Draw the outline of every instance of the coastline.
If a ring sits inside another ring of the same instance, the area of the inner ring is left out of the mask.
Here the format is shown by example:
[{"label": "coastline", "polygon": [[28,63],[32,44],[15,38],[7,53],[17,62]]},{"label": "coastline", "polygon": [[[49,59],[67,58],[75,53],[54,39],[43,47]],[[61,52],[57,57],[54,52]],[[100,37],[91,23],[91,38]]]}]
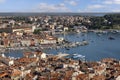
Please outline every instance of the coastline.
[{"label": "coastline", "polygon": [[[34,50],[39,49],[43,51],[47,51],[46,50],[53,52],[55,51],[55,53],[54,53],[55,55],[57,51],[60,52],[64,52],[61,50],[64,50],[66,52],[71,53],[69,54],[78,53],[80,52],[74,52],[76,51],[69,52],[72,50],[76,48],[79,48],[77,47],[85,49],[80,45],[78,43],[74,43],[78,41],[73,41],[75,42],[67,45],[66,43],[66,46],[62,44],[61,46],[57,46],[56,44],[52,45],[48,45],[50,44],[44,46],[43,44],[43,46],[29,47],[30,46],[26,47],[12,47],[14,48],[10,47],[12,48],[7,48],[7,51],[13,51],[11,50],[15,51],[20,50],[25,50],[23,51],[28,50],[26,51],[30,50],[30,51]],[[79,34],[75,33],[77,34],[76,39],[78,39],[79,41],[80,36],[77,35],[81,35],[81,38],[82,37],[84,38],[80,40],[82,40],[84,39],[85,41],[85,35],[83,35],[80,33]],[[91,43],[86,46],[89,46],[90,44],[94,45],[95,41],[87,38],[86,39],[88,42],[89,43]],[[81,54],[84,55],[83,53],[85,53],[85,55],[89,54],[90,53],[84,52],[80,53]],[[95,31],[97,30],[91,31],[96,35],[94,32]],[[104,31],[105,35],[107,35],[106,31],[105,33]],[[109,37],[105,37],[109,40],[108,38],[110,37],[108,36]],[[99,36],[98,34],[97,37],[99,37],[102,35]],[[64,33],[67,34],[69,35],[69,33]],[[102,30],[102,32],[100,34],[104,32]],[[103,40],[104,39],[100,40],[103,41]],[[84,46],[86,47],[85,44]],[[86,34],[85,32],[84,34]],[[89,34],[88,32],[87,34]],[[78,46],[80,46],[82,47],[80,47]],[[52,51],[53,49],[54,51]]]},{"label": "coastline", "polygon": [[[64,80],[87,80],[92,79],[94,80],[99,79],[103,80],[107,79],[110,80],[113,76],[115,77],[111,79],[117,79],[120,75],[119,76],[120,70],[120,61],[112,58],[106,58],[102,59],[99,61],[88,61],[74,60],[70,58],[66,58],[64,57],[69,55],[65,54],[51,55],[47,55],[45,54],[40,52],[40,53],[39,55],[37,51],[37,54],[35,51],[36,57],[29,57],[29,55],[33,54],[33,53],[29,52],[25,52],[26,56],[25,56],[22,58],[15,59],[15,58],[12,60],[19,62],[13,64],[17,66],[15,67],[13,70],[12,68],[13,72],[15,70],[19,71],[20,73],[19,74],[17,74],[19,78],[23,77],[23,76],[19,76],[23,73],[21,73],[22,72],[25,74],[24,77],[24,79],[29,80],[25,77],[29,77],[28,76],[27,74],[31,75],[33,77],[28,78],[30,79],[33,79],[36,75],[39,80],[59,80],[57,79]],[[22,68],[24,68],[24,70],[22,69],[17,69],[18,66],[19,68],[21,63]],[[10,67],[14,67],[12,65],[8,67],[6,68],[9,70],[10,70],[12,69]],[[28,70],[30,71],[29,73],[26,73],[24,72]],[[40,54],[41,54],[44,54],[42,55],[40,56]],[[8,71],[5,72],[8,73]],[[13,76],[11,75],[10,75],[11,77]],[[110,76],[107,76],[108,75]]]}]

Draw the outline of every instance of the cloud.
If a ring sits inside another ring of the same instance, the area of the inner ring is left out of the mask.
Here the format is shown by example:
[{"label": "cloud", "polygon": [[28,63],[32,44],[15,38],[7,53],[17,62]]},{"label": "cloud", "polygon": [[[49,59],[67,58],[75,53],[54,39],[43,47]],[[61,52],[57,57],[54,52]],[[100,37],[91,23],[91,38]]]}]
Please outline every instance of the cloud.
[{"label": "cloud", "polygon": [[77,0],[65,0],[65,3],[69,4],[73,6],[74,6],[78,5]]},{"label": "cloud", "polygon": [[113,12],[120,12],[120,9],[115,9],[113,10],[111,11]]},{"label": "cloud", "polygon": [[6,1],[4,0],[0,0],[0,3],[4,3]]},{"label": "cloud", "polygon": [[106,0],[102,3],[107,4],[120,4],[120,0]]},{"label": "cloud", "polygon": [[90,5],[86,8],[88,9],[92,9],[90,10],[97,9],[104,8],[105,6],[104,5],[96,4],[94,5]]},{"label": "cloud", "polygon": [[70,12],[70,9],[66,7],[64,3],[58,4],[51,4],[45,3],[41,3],[37,6],[38,7],[34,9],[35,11],[44,12]]},{"label": "cloud", "polygon": [[74,1],[70,1],[69,4],[73,6],[76,6],[77,4],[78,3]]},{"label": "cloud", "polygon": [[106,10],[107,8],[107,6],[98,4],[93,4],[95,5],[89,5],[85,8],[83,9],[79,9],[76,11],[81,12],[101,12]]},{"label": "cloud", "polygon": [[114,2],[110,1],[105,1],[102,3],[107,4],[112,4]]}]

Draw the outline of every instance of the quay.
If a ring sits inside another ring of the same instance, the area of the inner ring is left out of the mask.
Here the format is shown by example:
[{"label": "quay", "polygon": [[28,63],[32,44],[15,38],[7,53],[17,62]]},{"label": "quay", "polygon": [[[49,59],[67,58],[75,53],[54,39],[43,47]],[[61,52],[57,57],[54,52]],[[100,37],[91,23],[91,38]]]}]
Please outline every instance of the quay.
[{"label": "quay", "polygon": [[35,46],[21,47],[5,47],[7,48],[3,47],[0,48],[2,52],[9,51],[23,50],[31,50],[42,49],[40,50],[47,49],[54,49],[67,48],[72,48],[80,46],[84,46],[90,44],[86,41],[81,41],[83,42],[73,42],[69,43],[61,44],[58,46],[57,44],[53,44],[49,45],[51,44],[43,45]]}]

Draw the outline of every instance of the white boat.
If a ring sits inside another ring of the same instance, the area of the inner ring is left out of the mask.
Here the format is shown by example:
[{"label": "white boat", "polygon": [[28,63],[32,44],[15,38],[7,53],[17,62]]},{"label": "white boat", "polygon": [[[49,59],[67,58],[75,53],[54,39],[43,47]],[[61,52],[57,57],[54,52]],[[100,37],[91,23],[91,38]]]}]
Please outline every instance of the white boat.
[{"label": "white boat", "polygon": [[75,31],[78,33],[82,32],[78,29]]},{"label": "white boat", "polygon": [[59,54],[55,56],[59,56],[57,57],[60,58],[64,57],[69,56],[69,54],[60,52],[61,53],[57,53]]},{"label": "white boat", "polygon": [[80,54],[73,54],[73,58],[75,59],[79,59],[85,61],[85,56],[84,56]]},{"label": "white boat", "polygon": [[78,54],[73,54],[73,58],[85,58],[85,56]]}]

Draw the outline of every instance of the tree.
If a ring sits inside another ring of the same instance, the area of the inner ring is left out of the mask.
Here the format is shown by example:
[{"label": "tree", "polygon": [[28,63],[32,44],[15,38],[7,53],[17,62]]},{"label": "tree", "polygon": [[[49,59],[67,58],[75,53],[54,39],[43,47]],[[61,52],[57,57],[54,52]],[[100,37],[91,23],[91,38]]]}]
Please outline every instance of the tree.
[{"label": "tree", "polygon": [[34,34],[39,34],[41,31],[41,29],[35,29],[33,33]]}]

